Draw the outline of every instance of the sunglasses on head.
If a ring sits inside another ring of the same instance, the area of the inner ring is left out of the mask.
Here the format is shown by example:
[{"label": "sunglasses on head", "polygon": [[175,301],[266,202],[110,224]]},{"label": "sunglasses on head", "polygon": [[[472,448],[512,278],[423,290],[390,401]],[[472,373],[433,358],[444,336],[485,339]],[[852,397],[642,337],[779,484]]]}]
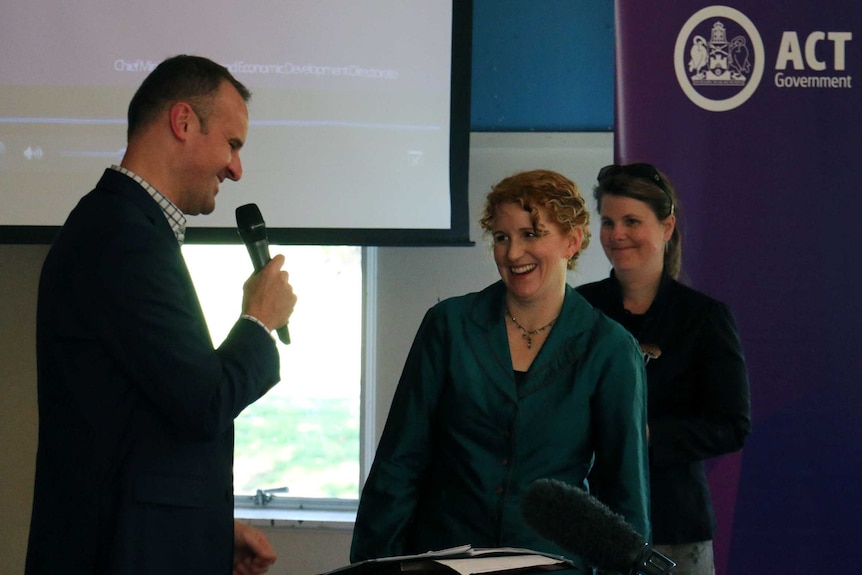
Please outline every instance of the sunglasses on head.
[{"label": "sunglasses on head", "polygon": [[658,186],[666,195],[671,205],[670,213],[672,214],[674,210],[673,199],[668,188],[667,184],[653,165],[648,163],[634,163],[621,165],[614,164],[603,167],[598,173],[597,180],[600,184],[605,179],[620,174],[649,181]]}]

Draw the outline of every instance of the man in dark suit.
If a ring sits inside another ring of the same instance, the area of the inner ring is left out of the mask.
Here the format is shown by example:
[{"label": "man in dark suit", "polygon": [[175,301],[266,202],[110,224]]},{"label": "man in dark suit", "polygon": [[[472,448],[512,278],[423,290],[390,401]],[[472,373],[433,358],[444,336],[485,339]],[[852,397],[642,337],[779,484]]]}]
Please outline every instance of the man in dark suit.
[{"label": "man in dark suit", "polygon": [[247,135],[249,91],[223,67],[202,57],[178,56],[164,61],[146,78],[129,105],[128,147],[120,165],[107,169],[98,184],[72,211],[47,255],[40,280],[37,319],[39,438],[34,499],[26,574],[194,574],[263,573],[276,557],[262,533],[233,519],[232,467],[234,418],[265,393],[279,380],[279,357],[271,331],[286,324],[296,302],[280,254],[243,285],[242,314],[223,343],[215,350],[180,250],[187,215],[212,213],[219,186],[225,179],[238,180],[243,172],[239,153]]}]

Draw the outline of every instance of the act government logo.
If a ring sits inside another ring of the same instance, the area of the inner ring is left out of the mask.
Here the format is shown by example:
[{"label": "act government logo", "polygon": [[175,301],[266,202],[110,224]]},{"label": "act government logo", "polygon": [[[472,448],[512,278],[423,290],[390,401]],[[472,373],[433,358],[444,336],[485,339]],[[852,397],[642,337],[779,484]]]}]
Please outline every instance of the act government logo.
[{"label": "act government logo", "polygon": [[763,42],[754,24],[741,11],[725,6],[709,6],[694,13],[681,29],[675,45],[674,60],[676,76],[683,91],[690,100],[698,106],[709,111],[723,112],[736,108],[748,100],[757,88],[763,76],[765,59]]}]

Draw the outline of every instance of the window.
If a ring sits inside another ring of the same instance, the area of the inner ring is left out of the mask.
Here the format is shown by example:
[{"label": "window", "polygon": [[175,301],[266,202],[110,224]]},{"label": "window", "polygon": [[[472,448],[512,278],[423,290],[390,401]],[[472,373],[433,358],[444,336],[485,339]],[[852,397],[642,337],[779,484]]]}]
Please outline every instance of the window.
[{"label": "window", "polygon": [[[284,254],[291,283],[299,300],[290,321],[291,345],[278,344],[281,357],[281,382],[262,398],[244,410],[237,420],[234,472],[236,499],[265,503],[275,494],[275,500],[302,498],[322,500],[345,500],[355,507],[359,494],[360,470],[360,396],[362,373],[362,315],[363,311],[362,248],[350,246],[272,246],[271,252]],[[219,346],[240,313],[243,283],[253,270],[244,245],[186,245],[182,247],[215,344]]]}]

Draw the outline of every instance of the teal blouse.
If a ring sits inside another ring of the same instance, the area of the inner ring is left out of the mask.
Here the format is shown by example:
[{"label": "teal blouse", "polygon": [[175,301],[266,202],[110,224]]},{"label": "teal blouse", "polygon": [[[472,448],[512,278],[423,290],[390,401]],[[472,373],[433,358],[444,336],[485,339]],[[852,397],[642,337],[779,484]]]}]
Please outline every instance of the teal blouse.
[{"label": "teal blouse", "polygon": [[522,382],[516,386],[504,318],[505,285],[499,281],[484,290],[439,302],[426,313],[405,363],[370,474],[362,492],[351,548],[351,561],[424,552],[466,544],[476,547],[519,547],[578,558],[541,537],[525,523],[520,510],[520,497],[537,478],[553,478],[588,489],[649,540],[649,492],[646,432],[646,392],[643,360],[636,342],[626,330],[596,310],[567,285],[561,314]]}]

